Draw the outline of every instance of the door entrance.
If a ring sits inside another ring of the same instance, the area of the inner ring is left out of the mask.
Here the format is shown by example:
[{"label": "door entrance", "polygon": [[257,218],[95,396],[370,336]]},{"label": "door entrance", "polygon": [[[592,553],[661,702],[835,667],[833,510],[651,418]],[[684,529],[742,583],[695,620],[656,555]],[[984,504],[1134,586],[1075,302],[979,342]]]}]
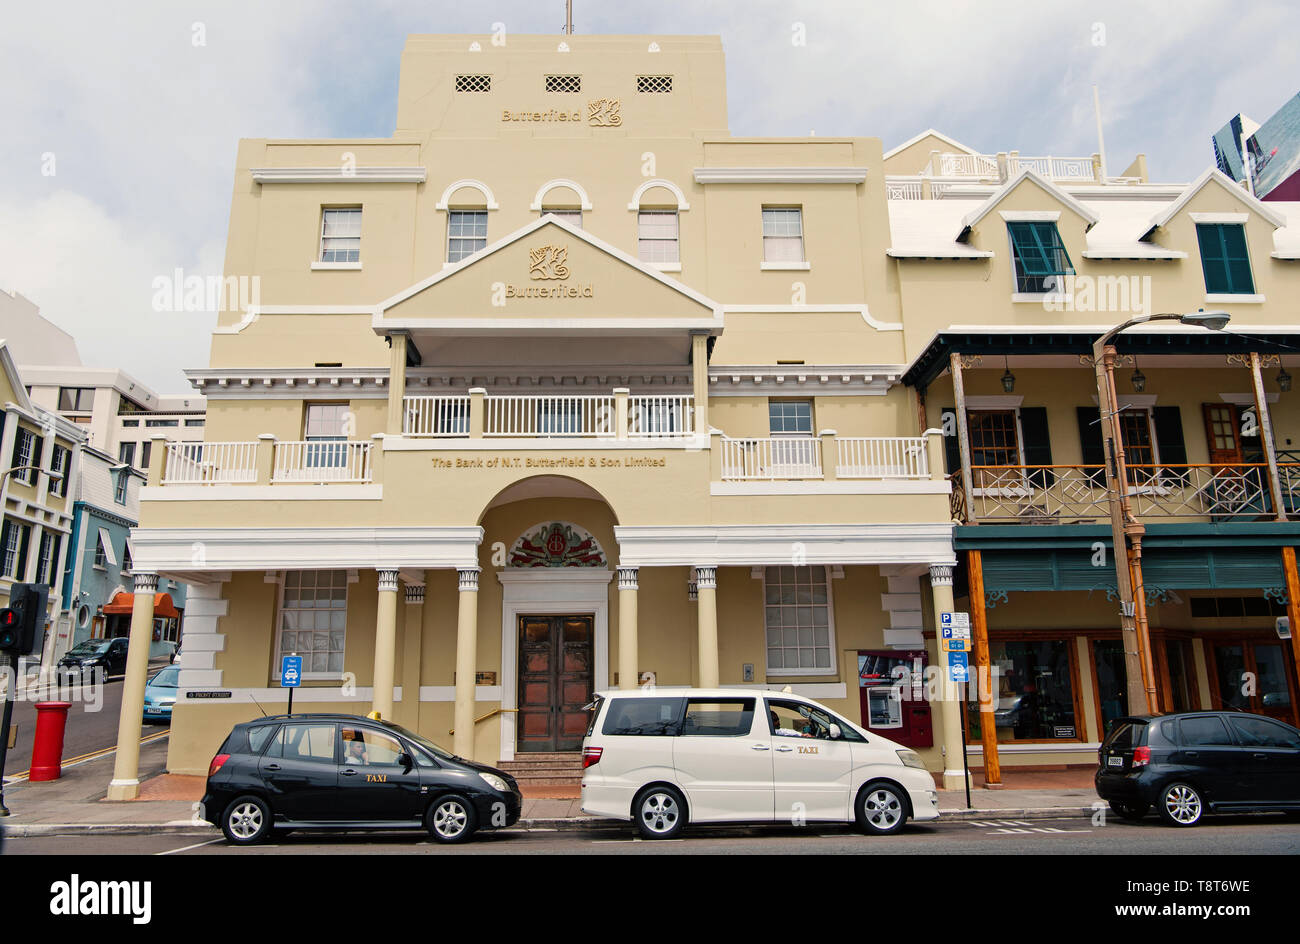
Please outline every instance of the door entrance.
[{"label": "door entrance", "polygon": [[522,752],[559,752],[580,750],[589,717],[583,706],[589,703],[592,693],[592,647],[594,632],[594,615],[519,616],[519,682],[517,751]]},{"label": "door entrance", "polygon": [[1213,646],[1218,704],[1214,707],[1229,710],[1237,710],[1270,716],[1291,724],[1296,724],[1295,702],[1288,664],[1288,654],[1280,641],[1275,640],[1267,642],[1245,640],[1238,642]]}]

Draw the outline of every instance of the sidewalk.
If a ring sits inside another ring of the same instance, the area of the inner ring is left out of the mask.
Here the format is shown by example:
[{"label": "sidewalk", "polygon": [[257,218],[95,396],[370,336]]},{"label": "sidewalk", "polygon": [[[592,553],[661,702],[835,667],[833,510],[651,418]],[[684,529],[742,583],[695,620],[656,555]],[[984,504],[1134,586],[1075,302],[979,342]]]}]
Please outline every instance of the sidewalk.
[{"label": "sidewalk", "polygon": [[[0,821],[7,837],[70,835],[105,832],[140,833],[164,830],[181,835],[215,835],[216,827],[196,819],[197,807],[204,790],[204,777],[165,774],[167,740],[162,739],[143,745],[140,752],[141,797],[129,802],[108,802],[105,798],[115,756],[109,753],[65,768],[60,780],[41,783],[6,783],[5,800],[12,816]],[[994,790],[982,789],[977,776],[971,792],[972,809],[965,809],[965,791],[939,791],[941,816],[944,820],[1035,819],[1089,815],[1097,798],[1091,786],[1091,770],[1046,773],[1004,774],[1005,787]],[[541,829],[626,827],[625,823],[587,816],[581,812],[577,787],[538,787],[526,793],[520,827]]]}]

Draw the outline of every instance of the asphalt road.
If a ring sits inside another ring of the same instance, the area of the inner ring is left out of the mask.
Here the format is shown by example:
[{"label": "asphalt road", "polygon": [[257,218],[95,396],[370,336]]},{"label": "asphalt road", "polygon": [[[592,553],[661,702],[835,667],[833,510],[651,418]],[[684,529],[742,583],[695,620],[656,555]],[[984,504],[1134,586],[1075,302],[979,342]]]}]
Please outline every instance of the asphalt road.
[{"label": "asphalt road", "polygon": [[757,855],[771,854],[1072,855],[1106,854],[1174,856],[1300,854],[1300,825],[1277,816],[1218,817],[1190,830],[1167,827],[1154,818],[1135,824],[1107,820],[1101,827],[1082,817],[1027,821],[1005,820],[911,825],[896,837],[868,838],[848,828],[817,826],[806,829],[780,828],[697,828],[679,841],[641,841],[627,828],[543,830],[514,829],[484,833],[466,845],[439,846],[420,833],[327,835],[291,834],[272,843],[246,848],[232,847],[208,834],[79,835],[6,839],[3,850],[6,855],[287,855],[500,855],[580,854],[647,855],[674,854]]},{"label": "asphalt road", "polygon": [[[64,700],[71,701],[65,732],[63,759],[68,761],[80,756],[115,746],[123,687],[121,675],[110,678],[95,691],[63,689]],[[9,752],[5,767],[6,776],[13,777],[26,771],[30,765],[36,718],[34,702],[25,695],[21,700],[14,700],[13,722],[18,728],[17,744]],[[166,662],[150,664],[149,677],[165,666]],[[166,728],[146,725],[141,735]]]}]

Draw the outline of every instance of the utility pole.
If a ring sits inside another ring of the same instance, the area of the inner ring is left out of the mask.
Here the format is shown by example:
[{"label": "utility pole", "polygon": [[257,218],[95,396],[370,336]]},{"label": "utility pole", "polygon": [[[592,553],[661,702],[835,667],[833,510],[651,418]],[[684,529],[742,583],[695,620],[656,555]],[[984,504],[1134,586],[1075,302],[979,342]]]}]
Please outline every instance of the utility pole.
[{"label": "utility pole", "polygon": [[565,35],[572,35],[573,31],[572,6],[572,0],[566,0],[566,14]]}]

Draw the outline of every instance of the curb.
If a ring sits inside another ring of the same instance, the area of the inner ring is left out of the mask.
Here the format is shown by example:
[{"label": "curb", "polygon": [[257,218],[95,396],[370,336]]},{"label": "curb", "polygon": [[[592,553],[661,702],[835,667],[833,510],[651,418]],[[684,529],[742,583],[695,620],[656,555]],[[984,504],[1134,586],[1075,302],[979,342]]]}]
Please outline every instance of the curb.
[{"label": "curb", "polygon": [[[69,835],[137,835],[162,832],[178,835],[210,836],[219,834],[217,827],[184,822],[180,823],[148,824],[113,823],[101,824],[0,824],[0,833],[5,838],[32,838]],[[1054,808],[946,810],[940,811],[939,822],[1026,820],[1069,818],[1089,818],[1096,812],[1091,808],[1065,807]],[[509,829],[530,830],[606,830],[631,828],[629,822],[612,819],[579,817],[522,819]]]}]

